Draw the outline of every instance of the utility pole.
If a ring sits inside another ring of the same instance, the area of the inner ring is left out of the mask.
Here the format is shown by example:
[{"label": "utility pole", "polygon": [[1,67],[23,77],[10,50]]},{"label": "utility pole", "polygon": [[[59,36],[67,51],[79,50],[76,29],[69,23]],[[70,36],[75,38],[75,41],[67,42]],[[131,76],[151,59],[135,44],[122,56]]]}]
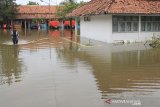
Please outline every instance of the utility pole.
[{"label": "utility pole", "polygon": [[48,22],[50,21],[51,17],[51,11],[50,6],[51,8],[50,3],[51,0],[48,1],[50,2],[46,2],[42,0],[39,1],[46,3],[47,5],[48,3],[49,10],[48,15],[49,13],[49,18],[47,22],[46,20],[47,24],[47,30],[48,28]]}]

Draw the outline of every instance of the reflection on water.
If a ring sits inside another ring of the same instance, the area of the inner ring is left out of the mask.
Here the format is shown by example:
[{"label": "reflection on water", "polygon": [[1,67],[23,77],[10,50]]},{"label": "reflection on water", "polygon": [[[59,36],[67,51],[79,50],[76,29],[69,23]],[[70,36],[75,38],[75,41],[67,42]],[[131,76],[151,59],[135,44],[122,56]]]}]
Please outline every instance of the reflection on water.
[{"label": "reflection on water", "polygon": [[[93,48],[87,49],[87,50],[82,48],[80,52],[75,52],[66,50],[68,55],[65,55],[66,52],[62,52],[62,56],[67,60],[70,62],[75,60],[75,58],[79,58],[81,60],[86,61],[91,65],[93,69],[93,73],[96,79],[96,81],[100,91],[102,92],[104,98],[109,96],[112,97],[111,95],[115,95],[119,93],[126,92],[139,92],[143,91],[144,93],[147,92],[151,92],[155,90],[153,89],[159,89],[160,77],[160,71],[159,73],[160,67],[160,58],[159,53],[160,55],[160,51],[159,49],[153,50],[154,49],[148,50],[143,50],[119,52],[112,52],[112,50],[107,50],[106,51],[110,51],[110,55],[105,54],[100,52],[106,52],[104,50],[96,52],[93,52],[96,50]],[[105,47],[101,47],[99,48],[104,49],[107,47],[103,46]],[[98,57],[97,55],[102,55],[100,56]],[[100,54],[104,54],[104,57],[103,55]]]},{"label": "reflection on water", "polygon": [[21,63],[19,58],[18,60],[19,51],[18,46],[16,46],[2,45],[4,46],[0,45],[0,71],[1,77],[0,75],[1,80],[0,78],[0,83],[1,85],[6,83],[8,84],[12,84],[14,77],[15,79],[14,83],[15,82],[21,81],[21,77],[19,76],[21,73]]},{"label": "reflection on water", "polygon": [[[127,99],[142,100],[142,107],[159,107],[160,85],[160,49],[152,49],[140,43],[123,45],[115,45],[92,41],[88,40],[93,46],[85,46],[87,39],[75,37],[74,33],[67,30],[63,32],[59,30],[48,31],[36,30],[31,30],[26,32],[23,31],[19,31],[20,35],[20,44],[13,46],[15,45],[10,44],[10,40],[9,31],[0,31],[0,95],[2,96],[0,99],[0,106],[5,107],[25,107],[26,105],[30,107],[101,107],[105,107],[109,106],[118,107],[128,107],[133,106],[128,104],[110,105],[105,104],[105,99]],[[7,99],[11,103],[6,103]],[[34,94],[35,98],[31,98]]]},{"label": "reflection on water", "polygon": [[100,85],[100,87],[104,96],[103,95],[104,98],[109,96],[110,97],[116,97],[117,99],[117,95],[120,98],[125,97],[123,98],[130,97],[139,97],[145,95],[150,95],[154,94],[151,92],[155,92],[160,89],[159,84],[160,86],[160,58],[158,54],[160,54],[160,50],[136,50],[138,51],[126,52],[120,52],[112,53],[112,55],[111,72],[104,73],[106,74],[104,75],[100,75],[96,78],[102,78],[100,77],[109,75],[108,79],[110,80],[107,83],[106,81],[106,85]]}]

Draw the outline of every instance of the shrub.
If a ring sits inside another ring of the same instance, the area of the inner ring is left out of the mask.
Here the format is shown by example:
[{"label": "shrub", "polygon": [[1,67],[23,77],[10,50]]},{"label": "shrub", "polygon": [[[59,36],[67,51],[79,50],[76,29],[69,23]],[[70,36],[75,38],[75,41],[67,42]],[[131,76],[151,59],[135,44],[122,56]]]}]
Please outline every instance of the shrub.
[{"label": "shrub", "polygon": [[160,48],[160,37],[158,36],[153,36],[152,39],[151,43],[149,45],[154,48]]}]

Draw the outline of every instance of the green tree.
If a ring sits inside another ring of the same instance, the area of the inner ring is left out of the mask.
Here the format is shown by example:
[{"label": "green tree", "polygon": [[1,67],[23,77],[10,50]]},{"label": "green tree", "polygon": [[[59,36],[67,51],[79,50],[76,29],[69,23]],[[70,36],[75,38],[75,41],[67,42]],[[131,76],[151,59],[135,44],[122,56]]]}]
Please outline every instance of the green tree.
[{"label": "green tree", "polygon": [[62,2],[61,1],[59,8],[57,10],[57,14],[58,18],[63,19],[65,19],[66,14],[70,13],[71,12],[78,7],[84,4],[86,2],[82,2],[78,3],[74,1],[76,0],[66,0]]},{"label": "green tree", "polygon": [[30,1],[26,4],[29,5],[39,5],[39,3],[31,1]]},{"label": "green tree", "polygon": [[6,20],[12,20],[16,17],[17,9],[17,3],[16,5],[15,0],[1,0],[0,3],[0,15],[1,21],[6,22],[8,21]]}]

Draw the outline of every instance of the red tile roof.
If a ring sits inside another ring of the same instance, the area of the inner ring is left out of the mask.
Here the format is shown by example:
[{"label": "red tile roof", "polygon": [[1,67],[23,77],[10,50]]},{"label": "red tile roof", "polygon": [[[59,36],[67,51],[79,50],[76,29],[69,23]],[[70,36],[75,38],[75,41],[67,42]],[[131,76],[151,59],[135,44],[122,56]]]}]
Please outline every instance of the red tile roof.
[{"label": "red tile roof", "polygon": [[87,15],[91,15],[108,14],[160,14],[160,0],[91,0],[91,1],[80,7],[74,10],[66,16],[70,17],[81,16]]},{"label": "red tile roof", "polygon": [[56,13],[58,6],[47,6],[33,5],[22,5],[17,7],[18,10],[17,19],[26,19],[41,18],[54,18],[56,17]]}]

